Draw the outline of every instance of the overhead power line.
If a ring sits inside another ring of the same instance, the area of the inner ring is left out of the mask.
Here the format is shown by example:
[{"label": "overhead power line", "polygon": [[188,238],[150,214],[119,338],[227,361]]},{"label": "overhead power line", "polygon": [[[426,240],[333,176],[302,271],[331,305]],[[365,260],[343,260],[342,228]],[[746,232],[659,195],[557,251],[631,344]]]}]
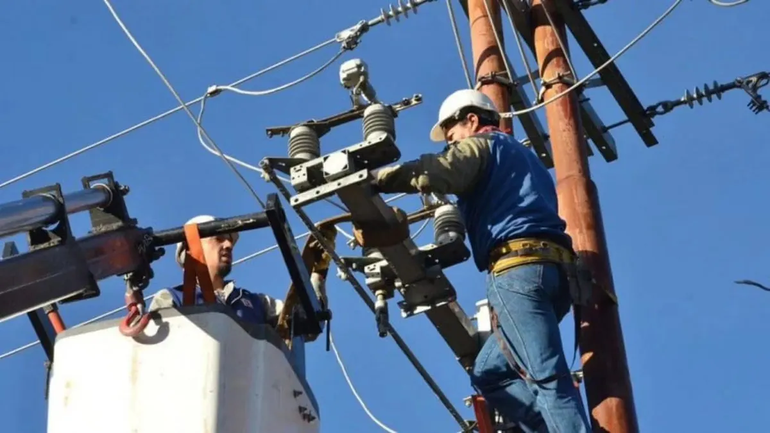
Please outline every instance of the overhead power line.
[{"label": "overhead power line", "polygon": [[[538,95],[538,91],[532,71],[532,70],[524,49],[520,34],[513,21],[511,12],[509,9],[508,2],[504,1],[500,1],[503,7],[507,18],[516,41],[518,50],[522,59],[523,64],[526,69],[528,78],[533,89],[534,95]],[[513,81],[517,77],[508,77]],[[494,22],[490,20],[492,26],[494,27]]]},{"label": "overhead power line", "polygon": [[724,7],[731,7],[741,5],[746,3],[750,0],[739,0],[732,2],[723,2],[716,0],[709,0],[710,2],[711,3],[717,6]]},{"label": "overhead power line", "polygon": [[[30,171],[4,182],[0,186],[2,188],[12,184],[87,152],[117,139],[169,116],[175,113],[202,101],[204,97],[202,96],[141,122],[71,153],[36,168]],[[336,42],[336,38],[332,38],[306,50],[285,59],[254,73],[238,80],[228,85],[230,87],[238,86],[260,76],[279,68]]]},{"label": "overhead power line", "polygon": [[617,53],[596,69],[578,81],[573,85],[564,91],[547,100],[522,110],[515,111],[504,113],[500,113],[502,117],[512,118],[519,115],[528,113],[539,109],[562,98],[583,85],[589,80],[615,61],[643,38],[656,27],[678,7],[682,2],[682,0],[676,0],[664,13]]},{"label": "overhead power line", "polygon": [[452,0],[446,0],[446,3],[449,17],[452,28],[456,46],[458,50],[459,55],[468,88],[473,89],[473,81],[468,67],[464,48],[463,48],[454,11],[452,4]]},{"label": "overhead power line", "polygon": [[[510,118],[537,110],[567,95],[580,87],[593,77],[615,61],[648,34],[673,12],[682,2],[682,0],[676,0],[668,9],[651,24],[618,52],[604,63],[563,92],[558,94],[546,101],[537,104],[525,109],[506,113],[501,113],[501,116]],[[709,0],[712,4],[722,7],[729,7],[736,6],[747,3],[750,0],[741,0],[731,3],[726,3],[716,0]],[[574,70],[570,64],[570,69],[572,69],[574,75]],[[562,46],[563,42],[559,41]],[[552,23],[549,17],[549,21]]]},{"label": "overhead power line", "polygon": [[380,421],[372,414],[363,400],[359,395],[348,374],[345,366],[339,354],[332,336],[330,334],[329,339],[331,348],[336,358],[337,362],[346,381],[351,391],[358,402],[367,415],[371,420],[385,431],[389,433],[397,433],[396,431],[391,429]]},{"label": "overhead power line", "polygon": [[[224,153],[222,156],[223,157],[231,162],[253,171],[264,174],[264,171],[260,168],[245,162]],[[216,156],[221,156],[218,152],[206,143],[202,135],[202,129],[198,128],[197,131],[197,136],[200,143],[206,150]],[[206,106],[206,102],[209,97],[210,92],[203,96],[200,106],[199,113],[197,119],[197,124],[202,125]],[[347,213],[349,211],[344,206],[331,199],[328,198],[324,200]],[[351,236],[341,231],[341,229],[337,228],[339,232],[350,238]],[[291,180],[281,177],[283,181],[291,182]],[[338,55],[333,58],[334,59],[338,58]]]},{"label": "overhead power line", "polygon": [[160,78],[188,116],[197,127],[200,132],[217,151],[220,157],[236,176],[240,180],[264,210],[265,204],[251,185],[232,163],[232,162],[225,157],[223,152],[197,120],[196,117],[185,103],[169,81],[152,59],[138,42],[123,22],[111,4],[109,0],[104,0],[105,5],[107,6],[114,19],[121,28],[126,36],[148,63]]},{"label": "overhead power line", "polygon": [[[388,10],[381,10],[378,16],[370,20],[361,21],[354,26],[337,33],[334,37],[306,50],[229,84],[228,87],[235,87],[294,61],[334,43],[338,43],[349,49],[353,49],[358,43],[357,38],[373,27],[383,23],[390,25],[392,20],[399,21],[400,16],[407,18],[407,12],[411,10],[416,13],[417,7],[437,0],[409,0],[406,4],[402,3],[396,8],[392,7]],[[0,188],[10,185],[105,144],[164,118],[179,111],[185,110],[190,106],[203,101],[203,96],[182,104],[174,108],[80,149],[11,179],[0,184]]]}]

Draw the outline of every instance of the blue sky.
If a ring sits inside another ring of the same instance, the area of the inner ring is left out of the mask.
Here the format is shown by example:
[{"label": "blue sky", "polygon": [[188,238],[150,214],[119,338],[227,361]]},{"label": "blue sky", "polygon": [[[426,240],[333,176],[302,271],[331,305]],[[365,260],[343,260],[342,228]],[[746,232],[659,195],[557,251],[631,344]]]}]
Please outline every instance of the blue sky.
[{"label": "blue sky", "polygon": [[[769,350],[767,346],[769,294],[732,282],[746,277],[769,282],[766,187],[770,181],[769,113],[754,115],[745,107],[748,97],[738,90],[725,95],[721,101],[691,110],[685,107],[655,120],[659,146],[647,149],[629,125],[612,131],[621,157],[611,164],[593,156],[590,167],[599,189],[640,426],[644,432],[766,432]],[[0,5],[0,51],[4,56],[0,110],[3,135],[0,181],[6,180],[173,107],[176,101],[118,28],[102,2],[46,2],[31,0]],[[373,16],[385,1],[315,2],[115,2],[116,10],[186,101],[202,95],[211,84],[226,84],[331,37],[336,32]],[[228,216],[257,211],[258,206],[224,164],[199,146],[193,123],[182,112],[1,190],[0,203],[20,199],[21,191],[59,182],[66,191],[78,190],[80,177],[112,170],[119,181],[130,186],[129,211],[144,226],[169,229],[202,212]],[[760,46],[770,5],[757,0],[736,8],[718,8],[703,0],[683,3],[672,15],[617,63],[644,105],[682,96],[686,88],[770,69],[767,53]],[[444,2],[434,2],[399,24],[374,28],[347,58],[360,57],[368,63],[379,95],[390,102],[420,92],[426,102],[398,117],[398,140],[404,159],[439,150],[427,137],[443,97],[465,85]],[[332,277],[329,288],[334,317],[335,340],[358,391],[376,416],[398,432],[451,432],[459,429],[391,340],[378,338],[372,316],[348,284]],[[310,81],[266,98],[224,94],[209,103],[204,125],[225,152],[250,162],[286,153],[286,140],[265,138],[264,128],[330,115],[348,108],[348,96],[338,83],[338,63]],[[46,423],[44,354],[39,346],[0,362],[0,416],[7,432],[44,432]],[[334,358],[320,341],[308,348],[308,377],[321,406],[322,432],[380,432],[366,416],[347,387]],[[471,393],[467,377],[425,316],[403,320],[393,313],[395,326],[465,417],[473,416],[461,401]],[[619,50],[671,4],[670,0],[610,2],[585,13],[610,53]],[[282,298],[290,281],[276,252],[236,267],[233,275],[241,285]],[[122,304],[122,279],[103,280],[101,298],[63,307],[62,316],[70,326]],[[318,67],[336,52],[332,46],[245,85],[245,89],[265,89],[288,82]],[[484,296],[483,278],[469,262],[448,271],[466,313]],[[0,324],[0,353],[35,339],[26,317]],[[623,115],[605,88],[587,91],[605,124],[621,120]],[[181,272],[168,255],[155,265],[154,289],[181,283]],[[358,124],[333,130],[322,143],[328,152],[360,141]],[[235,250],[238,257],[271,245],[269,231],[245,233]],[[244,173],[263,197],[274,190],[254,173]],[[572,42],[578,76],[593,70]],[[310,207],[311,216],[318,219],[336,213],[327,203]],[[508,29],[509,56],[520,74],[524,70]],[[468,24],[455,3],[466,48],[469,53]],[[572,348],[571,318],[563,323],[564,347]],[[85,215],[74,217],[76,235],[87,232]],[[396,202],[409,211],[419,207],[416,198]],[[290,211],[295,233],[306,231]],[[429,230],[417,243],[430,243]]]}]

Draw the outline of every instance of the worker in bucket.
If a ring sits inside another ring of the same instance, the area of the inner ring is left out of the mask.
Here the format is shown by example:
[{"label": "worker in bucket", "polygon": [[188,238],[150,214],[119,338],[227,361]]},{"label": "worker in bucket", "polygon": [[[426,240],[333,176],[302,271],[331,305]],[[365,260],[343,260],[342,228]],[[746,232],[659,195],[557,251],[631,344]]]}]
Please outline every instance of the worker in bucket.
[{"label": "worker in bucket", "polygon": [[[230,273],[233,263],[233,249],[239,237],[238,232],[200,239],[203,252],[218,303],[228,305],[240,319],[246,322],[258,324],[270,324],[275,325],[283,305],[281,301],[264,294],[251,292],[247,290],[236,286],[234,281],[225,279]],[[182,305],[183,285],[168,289],[164,289],[155,294],[148,310]],[[184,263],[188,248],[184,242],[177,243],[175,258],[180,267],[184,267]],[[214,216],[202,215],[191,219],[185,224],[199,224],[214,221]],[[195,288],[195,304],[203,304],[203,297],[199,286]]]},{"label": "worker in bucket", "polygon": [[568,265],[575,261],[571,238],[565,232],[566,224],[558,215],[556,190],[550,173],[533,152],[511,136],[498,129],[500,117],[492,101],[480,91],[467,89],[454,92],[441,105],[437,122],[430,132],[430,140],[449,144],[440,154],[426,154],[412,161],[380,169],[375,175],[372,188],[383,193],[429,193],[454,194],[465,223],[474,260],[479,271],[487,273],[487,298],[492,309],[493,335],[488,338],[476,359],[471,375],[471,383],[499,413],[528,431],[541,431],[577,433],[591,431],[578,389],[574,384],[561,342],[559,323],[569,311],[574,297]]}]

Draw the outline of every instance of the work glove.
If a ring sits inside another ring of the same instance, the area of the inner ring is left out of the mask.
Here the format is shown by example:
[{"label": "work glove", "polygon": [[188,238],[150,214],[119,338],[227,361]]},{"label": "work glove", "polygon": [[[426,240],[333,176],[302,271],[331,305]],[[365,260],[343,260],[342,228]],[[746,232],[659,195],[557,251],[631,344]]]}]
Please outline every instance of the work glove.
[{"label": "work glove", "polygon": [[377,170],[375,170],[371,172],[372,177],[369,183],[369,185],[373,194],[377,194],[382,193],[382,191],[378,183]]}]

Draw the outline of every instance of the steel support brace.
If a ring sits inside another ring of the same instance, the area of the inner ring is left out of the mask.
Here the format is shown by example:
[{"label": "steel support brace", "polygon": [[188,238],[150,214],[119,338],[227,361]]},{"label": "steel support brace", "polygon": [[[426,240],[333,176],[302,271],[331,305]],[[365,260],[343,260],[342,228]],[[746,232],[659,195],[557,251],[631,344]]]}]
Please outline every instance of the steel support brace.
[{"label": "steel support brace", "polygon": [[485,399],[479,395],[473,395],[471,398],[473,408],[476,419],[478,431],[480,433],[495,433],[491,416],[492,412],[488,406]]},{"label": "steel support brace", "polygon": [[[650,117],[646,116],[644,108],[623,76],[616,65],[612,63],[599,72],[600,77],[644,142],[649,147],[659,143],[651,130],[654,124]],[[597,68],[609,60],[610,56],[582,13],[577,7],[573,0],[552,0],[564,22],[594,67]],[[523,4],[524,0],[505,0]]]},{"label": "steel support brace", "polygon": [[[426,270],[425,256],[410,238],[402,243],[378,249],[402,285],[400,291],[405,301],[401,305],[405,317],[420,312],[425,312],[465,369],[471,367],[479,349],[473,325],[460,306],[455,302],[456,291],[440,269]],[[368,170],[364,169],[340,179],[304,192],[289,199],[295,209],[336,194],[351,213],[353,222],[379,223],[387,225],[396,223],[396,212],[378,195],[368,186],[372,179]],[[269,159],[264,160],[268,163],[261,166],[270,171]]]},{"label": "steel support brace", "polygon": [[79,240],[39,249],[5,259],[0,264],[0,322],[82,293],[88,289],[91,282],[133,271],[142,265],[145,259],[138,247],[146,236],[149,238],[149,230],[131,227],[88,236]]},{"label": "steel support brace", "polygon": [[[518,118],[529,140],[530,144],[540,159],[546,167],[550,168],[554,167],[550,142],[547,138],[548,135],[534,110],[521,115]],[[517,74],[511,62],[507,61],[512,73],[510,91],[510,102],[514,110],[525,110],[532,106],[523,87],[516,78]]]},{"label": "steel support brace", "polygon": [[286,219],[286,216],[280,204],[277,194],[273,193],[268,195],[265,212],[267,216],[277,244],[281,252],[294,287],[299,297],[304,313],[302,331],[307,334],[316,335],[321,334],[323,329],[322,323],[331,318],[328,312],[322,307],[311,282],[307,267],[305,265]]},{"label": "steel support brace", "polygon": [[[28,317],[42,347],[49,361],[53,361],[54,348],[54,344],[56,333],[50,321],[47,317],[46,312],[44,308],[40,308],[27,313]],[[19,254],[18,248],[16,246],[15,242],[6,242],[3,249],[2,257],[4,260]]]},{"label": "steel support brace", "polygon": [[[336,252],[334,248],[313,223],[301,208],[297,207],[295,211],[305,225],[322,247],[331,257],[342,273],[373,314],[375,311],[375,305],[371,298],[363,287],[358,281],[345,263]],[[459,413],[412,352],[404,341],[388,321],[385,325],[390,335],[417,371],[464,431],[468,431],[468,425]],[[266,178],[274,184],[279,191],[288,201],[292,200],[291,194],[277,177],[267,158],[261,164],[265,172]]]},{"label": "steel support brace", "polygon": [[476,337],[476,330],[471,320],[456,301],[452,301],[443,305],[426,310],[425,314],[453,352],[461,365],[466,371],[470,371],[473,367],[476,357],[480,349],[478,341]]},{"label": "steel support brace", "polygon": [[50,363],[53,362],[56,333],[51,322],[48,317],[44,308],[40,308],[27,313],[27,315],[38,339]]},{"label": "steel support brace", "polygon": [[[611,134],[605,130],[604,125],[598,116],[587,98],[582,98],[580,105],[580,111],[581,121],[585,130],[586,137],[591,140],[607,162],[617,159],[617,153],[615,141]],[[505,10],[510,11],[510,17],[522,38],[533,54],[535,53],[534,38],[534,30],[530,22],[531,9],[528,1],[522,0],[498,0],[505,4]],[[605,83],[609,87],[604,76],[602,76]],[[553,167],[552,163],[549,167]]]}]

